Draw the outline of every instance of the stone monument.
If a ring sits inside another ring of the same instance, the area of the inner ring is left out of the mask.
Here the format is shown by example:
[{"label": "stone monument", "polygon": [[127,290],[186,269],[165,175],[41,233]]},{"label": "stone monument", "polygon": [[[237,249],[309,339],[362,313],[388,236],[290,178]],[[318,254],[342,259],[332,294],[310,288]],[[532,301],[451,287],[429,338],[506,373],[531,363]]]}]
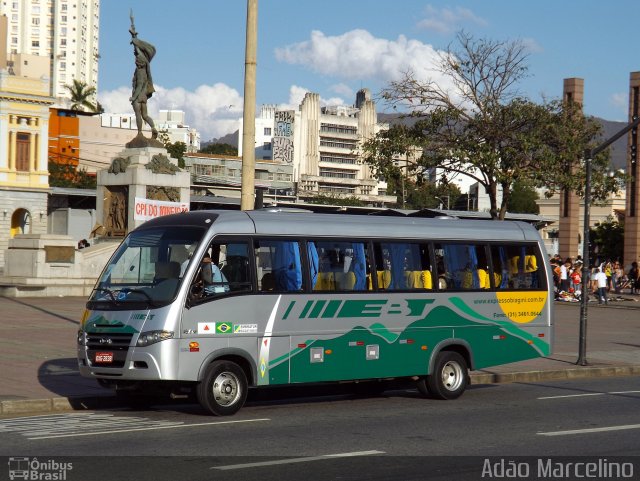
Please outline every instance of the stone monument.
[{"label": "stone monument", "polygon": [[[132,83],[132,93],[130,100],[136,117],[137,135],[126,145],[126,149],[113,159],[109,168],[97,172],[97,192],[96,213],[100,223],[94,230],[96,236],[121,237],[150,218],[177,211],[189,210],[190,192],[190,174],[178,167],[177,160],[170,156],[162,143],[157,138],[157,132],[153,120],[147,113],[147,101],[155,91],[153,84],[150,65],[156,51],[153,45],[139,38],[135,28],[133,14],[131,14],[131,26],[129,30],[134,51],[135,67]],[[151,127],[152,135],[149,139],[143,135],[143,122]]]}]

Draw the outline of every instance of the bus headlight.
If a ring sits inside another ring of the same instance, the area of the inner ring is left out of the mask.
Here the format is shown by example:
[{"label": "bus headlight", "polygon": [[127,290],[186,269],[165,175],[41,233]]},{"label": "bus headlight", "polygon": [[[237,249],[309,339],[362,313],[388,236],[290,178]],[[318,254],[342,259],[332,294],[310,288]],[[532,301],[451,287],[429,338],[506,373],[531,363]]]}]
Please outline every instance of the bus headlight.
[{"label": "bus headlight", "polygon": [[154,330],[140,333],[139,337],[136,344],[139,347],[145,347],[156,343],[165,340],[170,339],[174,337],[174,331]]},{"label": "bus headlight", "polygon": [[77,335],[77,344],[80,345],[84,345],[85,343],[85,335],[83,330],[78,330]]}]

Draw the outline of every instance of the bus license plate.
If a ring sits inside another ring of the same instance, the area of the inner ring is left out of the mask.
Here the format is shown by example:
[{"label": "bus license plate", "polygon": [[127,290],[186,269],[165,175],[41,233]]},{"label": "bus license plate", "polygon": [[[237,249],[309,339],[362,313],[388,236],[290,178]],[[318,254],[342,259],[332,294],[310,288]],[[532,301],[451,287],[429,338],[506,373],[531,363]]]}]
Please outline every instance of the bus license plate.
[{"label": "bus license plate", "polygon": [[113,352],[97,352],[95,356],[95,362],[98,363],[103,363],[105,364],[114,362],[113,361]]}]

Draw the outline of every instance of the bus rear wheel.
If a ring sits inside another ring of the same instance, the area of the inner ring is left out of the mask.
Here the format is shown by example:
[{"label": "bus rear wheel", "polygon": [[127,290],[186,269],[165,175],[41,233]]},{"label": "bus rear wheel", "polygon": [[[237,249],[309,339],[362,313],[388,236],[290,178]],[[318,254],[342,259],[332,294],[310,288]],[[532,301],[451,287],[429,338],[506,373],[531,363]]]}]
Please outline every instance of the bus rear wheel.
[{"label": "bus rear wheel", "polygon": [[468,366],[463,356],[456,352],[450,351],[443,351],[437,355],[432,373],[424,379],[419,380],[417,385],[420,392],[424,394],[428,394],[437,399],[450,400],[455,399],[462,395],[469,382]]},{"label": "bus rear wheel", "polygon": [[246,400],[248,392],[248,384],[246,376],[242,368],[233,362],[221,360],[212,362],[206,369],[204,377],[197,387],[197,395],[200,405],[212,414],[220,416],[226,416],[235,414],[244,404]]}]

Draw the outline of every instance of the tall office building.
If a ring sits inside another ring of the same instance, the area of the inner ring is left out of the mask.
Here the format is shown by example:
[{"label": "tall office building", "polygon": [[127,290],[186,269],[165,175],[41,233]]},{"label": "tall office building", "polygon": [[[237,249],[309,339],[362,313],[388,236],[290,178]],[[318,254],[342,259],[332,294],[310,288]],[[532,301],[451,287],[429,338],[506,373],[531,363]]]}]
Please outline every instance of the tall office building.
[{"label": "tall office building", "polygon": [[[69,93],[64,86],[76,79],[97,88],[98,77],[99,39],[99,18],[100,0],[0,0],[0,16],[5,15],[7,19],[7,65],[0,65],[0,70],[7,69],[17,75],[28,70],[28,77],[47,75],[50,79],[50,95],[57,99],[69,98]],[[50,62],[42,63],[45,58]]]}]

